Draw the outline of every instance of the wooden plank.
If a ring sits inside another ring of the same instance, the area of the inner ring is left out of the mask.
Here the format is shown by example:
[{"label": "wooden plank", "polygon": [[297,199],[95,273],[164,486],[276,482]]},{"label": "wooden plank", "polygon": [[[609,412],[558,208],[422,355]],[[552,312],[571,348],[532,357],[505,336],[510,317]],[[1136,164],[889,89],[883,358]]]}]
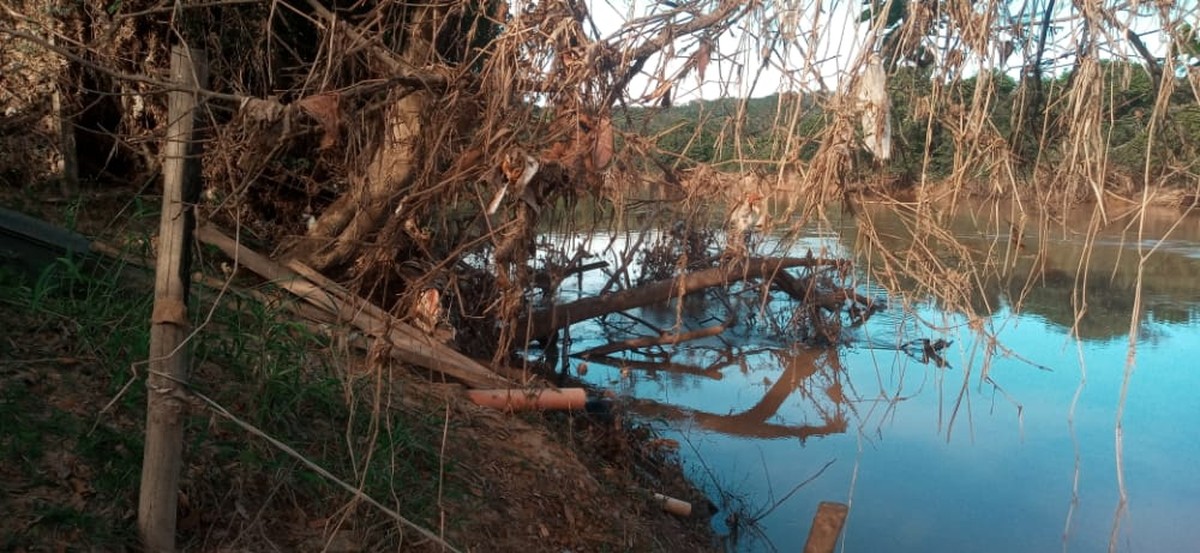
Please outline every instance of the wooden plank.
[{"label": "wooden plank", "polygon": [[392,346],[392,355],[405,362],[441,373],[459,380],[473,388],[488,388],[507,387],[513,383],[455,350],[422,333],[405,323],[396,319],[376,306],[348,292],[311,269],[304,268],[311,275],[318,275],[322,285],[316,284],[295,271],[243,246],[211,225],[203,225],[197,232],[197,238],[204,243],[217,247],[238,264],[247,268],[304,300],[336,316],[339,321],[352,325],[372,337],[385,340]]},{"label": "wooden plank", "polygon": [[821,502],[815,515],[804,549],[804,553],[830,553],[834,552],[848,513],[848,506],[844,504],[835,502]]},{"label": "wooden plank", "polygon": [[191,331],[187,311],[191,236],[194,219],[192,211],[198,191],[198,152],[195,138],[197,97],[193,91],[206,86],[207,62],[205,51],[176,46],[172,51],[171,78],[180,88],[169,93],[169,123],[164,150],[164,191],[157,253],[154,306],[151,321],[147,386],[147,426],[138,511],[138,527],[145,551],[157,553],[174,551],[175,543],[178,485],[182,463],[184,404],[176,390],[187,382],[189,359],[186,341]]}]

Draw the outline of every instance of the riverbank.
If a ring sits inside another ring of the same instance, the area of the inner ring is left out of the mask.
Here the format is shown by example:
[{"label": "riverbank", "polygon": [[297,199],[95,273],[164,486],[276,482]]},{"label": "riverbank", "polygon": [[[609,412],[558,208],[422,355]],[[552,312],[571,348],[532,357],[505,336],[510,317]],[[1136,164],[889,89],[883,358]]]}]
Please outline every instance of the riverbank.
[{"label": "riverbank", "polygon": [[[198,401],[190,405],[180,498],[179,543],[184,550],[307,551],[443,550],[388,514],[347,492],[285,451],[284,446],[461,550],[492,551],[715,550],[704,497],[689,484],[673,452],[649,430],[624,418],[620,410],[597,417],[584,414],[508,414],[479,407],[465,400],[458,386],[429,382],[398,363],[358,353],[344,340],[316,332],[280,307],[230,292],[215,307],[198,309],[192,386],[238,420]],[[137,268],[110,263],[95,272],[74,261],[59,261],[33,278],[6,269],[0,277],[0,315],[6,322],[0,344],[0,476],[3,485],[0,549],[18,551],[70,547],[112,551],[137,549],[135,522],[145,408],[143,384],[151,293],[138,283]],[[686,499],[696,507],[692,517],[682,518],[663,512],[654,493]]]}]

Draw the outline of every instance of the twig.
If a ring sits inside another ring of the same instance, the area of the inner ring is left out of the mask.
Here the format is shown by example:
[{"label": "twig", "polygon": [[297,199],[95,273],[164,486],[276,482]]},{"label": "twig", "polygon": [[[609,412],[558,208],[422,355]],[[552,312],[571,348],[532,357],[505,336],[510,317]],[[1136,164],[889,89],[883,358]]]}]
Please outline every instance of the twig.
[{"label": "twig", "polygon": [[796,485],[786,494],[764,511],[752,517],[753,522],[757,522],[764,518],[785,502],[800,489],[822,475],[837,459],[830,459],[815,473]]},{"label": "twig", "polygon": [[662,333],[657,336],[649,336],[633,338],[603,345],[592,348],[579,353],[578,357],[588,358],[594,356],[606,355],[620,351],[641,348],[658,345],[676,345],[680,343],[718,335],[728,329],[733,323],[732,317],[719,324],[690,331],[675,333]]},{"label": "twig", "polygon": [[159,88],[163,91],[175,91],[192,92],[210,98],[238,102],[246,100],[251,97],[216,92],[196,87],[183,87],[176,83],[157,79],[146,75],[127,73],[99,65],[76,54],[67,49],[31,34],[9,28],[0,28],[0,33],[5,33],[13,37],[31,42],[68,60],[107,75],[118,80],[148,84]]},{"label": "twig", "polygon": [[461,553],[459,549],[455,548],[438,535],[405,517],[396,511],[389,508],[357,488],[346,482],[285,444],[253,425],[244,421],[210,398],[199,392],[189,388],[181,387],[180,392],[200,400],[208,406],[212,411],[237,425],[250,433],[263,439],[281,451],[297,460],[319,475],[334,483],[357,498],[373,506],[394,519],[448,550]]}]

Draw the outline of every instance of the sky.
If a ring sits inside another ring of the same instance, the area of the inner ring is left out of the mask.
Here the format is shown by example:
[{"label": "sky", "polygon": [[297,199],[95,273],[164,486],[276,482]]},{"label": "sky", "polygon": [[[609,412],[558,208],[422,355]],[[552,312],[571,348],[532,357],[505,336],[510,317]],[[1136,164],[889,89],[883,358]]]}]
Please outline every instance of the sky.
[{"label": "sky", "polygon": [[[871,37],[870,24],[857,21],[864,8],[860,0],[766,0],[767,9],[742,19],[734,28],[719,37],[716,50],[723,56],[708,65],[704,80],[694,71],[681,80],[675,74],[699,45],[694,38],[676,39],[675,54],[663,66],[661,57],[654,57],[629,88],[631,98],[649,100],[664,78],[673,81],[673,101],[681,103],[700,98],[710,99],[724,96],[759,97],[785,90],[835,90],[862,65],[858,61]],[[602,37],[610,37],[631,20],[672,10],[668,3],[643,0],[588,0],[592,17]],[[1052,35],[1048,39],[1047,58],[1060,61],[1049,69],[1052,74],[1070,68],[1070,59],[1059,58],[1076,50],[1082,35],[1082,17],[1073,1],[1057,1]],[[1151,1],[1143,0],[1141,11],[1126,9],[1114,12],[1115,21],[1137,32],[1155,57],[1165,57],[1167,44],[1162,22]],[[981,68],[996,68],[1017,77],[1023,60],[1019,52],[1002,62],[994,51],[985,59],[970,59],[963,72],[969,76]],[[1026,28],[1041,18],[1030,14],[1043,12],[1046,0],[1031,0],[1008,3],[1008,16],[1014,26]],[[1200,9],[1197,0],[1174,1],[1167,16],[1169,21],[1200,26]],[[1118,30],[1100,38],[1102,57],[1137,56]],[[775,49],[765,64],[761,52],[767,41],[774,41]]]}]

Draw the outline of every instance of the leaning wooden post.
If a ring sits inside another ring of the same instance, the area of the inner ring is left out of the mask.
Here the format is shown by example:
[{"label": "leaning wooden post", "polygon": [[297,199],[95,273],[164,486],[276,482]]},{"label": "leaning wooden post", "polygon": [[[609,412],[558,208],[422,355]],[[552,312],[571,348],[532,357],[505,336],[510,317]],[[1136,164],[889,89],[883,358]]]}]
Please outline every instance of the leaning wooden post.
[{"label": "leaning wooden post", "polygon": [[804,548],[804,553],[833,553],[844,525],[848,512],[848,506],[844,504],[835,502],[821,502],[818,507],[818,511],[814,516],[812,527]]},{"label": "leaning wooden post", "polygon": [[178,486],[182,461],[184,407],[178,389],[187,379],[189,357],[185,341],[190,330],[187,310],[192,232],[195,223],[192,208],[197,198],[199,174],[198,144],[194,139],[197,108],[197,90],[207,85],[207,65],[204,51],[177,46],[172,49],[171,78],[180,89],[169,93],[169,124],[164,151],[163,174],[163,200],[157,252],[155,298],[151,324],[147,386],[147,427],[138,514],[138,527],[146,552],[174,552]]}]

